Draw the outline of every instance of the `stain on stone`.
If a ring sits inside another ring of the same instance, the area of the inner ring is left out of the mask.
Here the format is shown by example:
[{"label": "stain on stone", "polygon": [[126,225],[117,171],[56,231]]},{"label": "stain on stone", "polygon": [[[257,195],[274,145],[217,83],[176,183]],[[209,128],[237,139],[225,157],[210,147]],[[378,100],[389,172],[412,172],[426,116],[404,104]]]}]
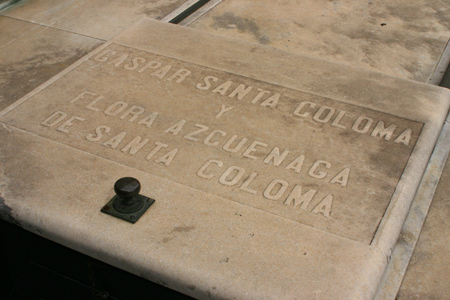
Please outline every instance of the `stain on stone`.
[{"label": "stain on stone", "polygon": [[24,60],[8,64],[0,64],[0,73],[1,77],[0,84],[0,111],[52,77],[69,66],[83,56],[92,50],[83,51],[77,48],[73,53],[69,53],[66,51],[60,51],[53,53],[37,55]]},{"label": "stain on stone", "polygon": [[188,289],[193,290],[197,289],[196,288],[196,286],[194,285],[190,285],[189,284]]},{"label": "stain on stone", "polygon": [[16,225],[20,226],[19,222],[15,220],[13,216],[12,215],[12,210],[6,203],[5,199],[2,197],[0,197],[0,219],[4,219],[3,220]]},{"label": "stain on stone", "polygon": [[195,227],[193,226],[177,226],[179,227],[175,227],[171,232],[172,233],[176,232],[185,233],[189,232],[195,229]]},{"label": "stain on stone", "polygon": [[243,18],[236,15],[231,12],[227,12],[220,16],[214,17],[214,24],[211,26],[215,29],[223,28],[224,29],[232,29],[237,28],[241,32],[250,33],[256,38],[259,43],[264,44],[270,44],[270,38],[262,32],[262,31],[259,27],[254,21],[247,18]]},{"label": "stain on stone", "polygon": [[171,240],[173,239],[171,238],[166,237],[161,240],[162,243],[166,243],[170,241]]},{"label": "stain on stone", "polygon": [[[149,0],[145,1],[150,3],[146,4],[148,5],[145,5],[135,12],[135,14],[140,15],[144,15],[159,20],[161,19],[175,10],[184,3],[187,1],[183,0],[174,1],[170,3],[171,1]],[[160,2],[163,3],[160,5],[156,5]]]},{"label": "stain on stone", "polygon": [[220,263],[228,263],[229,262],[229,258],[227,257],[222,259],[221,258]]}]

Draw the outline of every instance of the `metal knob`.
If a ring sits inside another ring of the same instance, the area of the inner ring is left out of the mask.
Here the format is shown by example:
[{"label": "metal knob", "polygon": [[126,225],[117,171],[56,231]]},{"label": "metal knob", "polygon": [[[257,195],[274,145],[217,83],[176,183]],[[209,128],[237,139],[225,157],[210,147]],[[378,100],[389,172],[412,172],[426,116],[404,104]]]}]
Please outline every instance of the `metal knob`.
[{"label": "metal knob", "polygon": [[116,194],[100,211],[134,224],[156,200],[153,199],[139,194],[141,187],[140,183],[137,179],[130,177],[123,177],[116,181],[114,185],[114,190]]},{"label": "metal knob", "polygon": [[116,181],[114,185],[114,190],[117,196],[121,199],[123,204],[130,205],[134,203],[136,201],[134,197],[138,195],[140,191],[141,187],[140,183],[137,179],[130,177],[125,177]]}]

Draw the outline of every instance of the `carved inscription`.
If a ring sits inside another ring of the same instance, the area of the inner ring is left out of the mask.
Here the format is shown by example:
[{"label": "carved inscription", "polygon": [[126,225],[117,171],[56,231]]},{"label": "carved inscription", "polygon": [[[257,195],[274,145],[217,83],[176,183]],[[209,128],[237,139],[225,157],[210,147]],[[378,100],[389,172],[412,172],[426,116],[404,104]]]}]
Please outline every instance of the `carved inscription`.
[{"label": "carved inscription", "polygon": [[369,241],[387,206],[422,128],[422,124],[382,113],[228,73],[117,45],[111,45],[36,95],[33,109],[28,102],[5,116],[3,121],[72,146],[204,191],[322,229],[357,240]]}]

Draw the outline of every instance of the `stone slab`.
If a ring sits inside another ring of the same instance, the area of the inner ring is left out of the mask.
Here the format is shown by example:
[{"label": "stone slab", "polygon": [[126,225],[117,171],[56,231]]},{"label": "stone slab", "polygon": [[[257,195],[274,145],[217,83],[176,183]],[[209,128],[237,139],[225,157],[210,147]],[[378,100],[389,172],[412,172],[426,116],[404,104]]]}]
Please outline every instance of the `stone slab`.
[{"label": "stone slab", "polygon": [[413,1],[361,1],[293,0],[281,1],[262,0],[258,1],[244,0],[230,0],[222,2],[206,14],[190,25],[191,27],[222,35],[272,46],[293,52],[345,63],[403,78],[426,82],[430,79],[450,36],[450,13],[447,1],[442,0],[436,1],[417,0]]},{"label": "stone slab", "polygon": [[449,192],[450,170],[450,164],[448,159],[441,178],[423,228],[409,265],[398,295],[397,299],[401,300],[424,299],[446,299],[450,293],[450,288],[445,279],[450,277],[450,264],[448,258],[448,254],[450,251],[450,218],[449,214],[450,210]]},{"label": "stone slab", "polygon": [[161,19],[173,11],[188,0],[135,0],[131,1],[111,0],[96,0],[84,1],[62,0],[51,0],[53,1],[41,0],[34,1],[24,0],[3,12],[4,15],[69,31],[89,36],[106,40],[110,39],[125,29],[136,23],[140,19],[145,17],[157,19]]},{"label": "stone slab", "polygon": [[381,282],[375,300],[394,299],[396,298],[406,271],[426,218],[445,166],[448,156],[450,148],[450,125],[445,121],[439,137],[429,161],[425,172],[423,176],[407,217],[396,245],[393,251],[386,270]]},{"label": "stone slab", "polygon": [[103,43],[103,41],[96,39],[18,20],[7,17],[0,16],[0,26],[1,30],[0,39],[0,109],[3,109],[9,105],[46,81],[91,51],[96,47]]},{"label": "stone slab", "polygon": [[[1,154],[2,216],[32,231],[114,265],[197,298],[278,299],[369,299],[373,297],[449,107],[449,92],[444,89],[281,51],[273,48],[226,38],[147,19],[105,44],[0,113],[2,143]],[[143,184],[142,194],[157,200],[135,225],[100,213],[100,208],[113,196],[113,182],[123,176],[136,176]],[[192,40],[203,41],[196,47],[192,49]],[[16,167],[19,161],[27,171]]]}]

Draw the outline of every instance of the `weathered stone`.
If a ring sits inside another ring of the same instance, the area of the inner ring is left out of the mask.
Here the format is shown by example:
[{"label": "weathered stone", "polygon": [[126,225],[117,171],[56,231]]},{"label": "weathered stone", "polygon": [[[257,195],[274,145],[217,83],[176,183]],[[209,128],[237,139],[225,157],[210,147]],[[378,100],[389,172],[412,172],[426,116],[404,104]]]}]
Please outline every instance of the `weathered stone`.
[{"label": "weathered stone", "polygon": [[35,0],[33,1],[24,1],[15,5],[3,13],[4,15],[53,27],[97,38],[108,40],[135,23],[144,17],[157,19],[161,19],[188,0],[135,0],[131,1],[111,0],[70,1],[66,0],[55,0],[51,1],[43,0]]},{"label": "weathered stone", "polygon": [[417,245],[415,249],[398,295],[398,300],[433,299],[446,299],[450,293],[450,288],[444,279],[450,277],[450,265],[448,261],[448,254],[450,251],[450,206],[449,197],[450,165],[448,160],[437,189]]},{"label": "weathered stone", "polygon": [[[2,196],[17,221],[24,226],[40,229],[47,237],[112,264],[198,298],[279,299],[303,298],[344,299],[370,299],[374,294],[448,110],[450,97],[448,90],[281,51],[273,48],[220,37],[147,19],[97,49],[16,103],[0,113],[3,171],[8,180]],[[142,185],[142,194],[157,201],[134,226],[99,212],[114,193],[112,187],[117,178],[127,176],[138,178]],[[27,171],[16,167],[18,159]],[[192,40],[202,41],[193,49]]]},{"label": "weathered stone", "polygon": [[100,40],[34,24],[6,17],[0,16],[0,27],[2,30],[0,36],[0,109],[2,109],[51,78],[102,43]]},{"label": "weathered stone", "polygon": [[245,0],[228,0],[222,2],[212,10],[191,24],[191,27],[230,37],[233,37],[272,46],[289,51],[344,63],[389,74],[395,76],[425,82],[429,80],[450,36],[450,11],[448,3],[444,0],[432,1],[421,0],[411,1],[363,1],[293,0],[281,1],[261,0],[257,1]]}]

